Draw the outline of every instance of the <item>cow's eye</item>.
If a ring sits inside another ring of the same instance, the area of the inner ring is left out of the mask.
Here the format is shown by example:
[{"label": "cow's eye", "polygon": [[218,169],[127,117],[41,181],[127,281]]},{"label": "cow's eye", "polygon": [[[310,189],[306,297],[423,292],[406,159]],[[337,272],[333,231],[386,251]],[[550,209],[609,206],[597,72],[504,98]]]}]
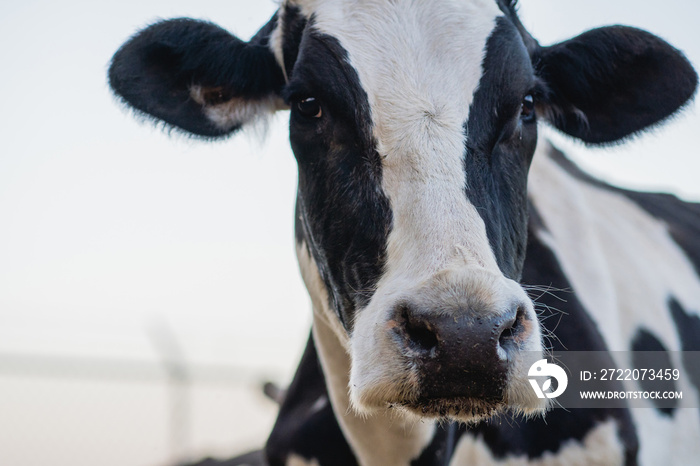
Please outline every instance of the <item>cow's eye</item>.
[{"label": "cow's eye", "polygon": [[321,118],[322,114],[323,114],[321,106],[317,99],[313,97],[309,97],[304,99],[300,100],[296,103],[296,107],[299,113],[303,116],[307,118]]},{"label": "cow's eye", "polygon": [[523,98],[521,105],[521,111],[520,115],[522,120],[527,121],[534,119],[535,113],[535,103],[534,98],[530,93]]}]

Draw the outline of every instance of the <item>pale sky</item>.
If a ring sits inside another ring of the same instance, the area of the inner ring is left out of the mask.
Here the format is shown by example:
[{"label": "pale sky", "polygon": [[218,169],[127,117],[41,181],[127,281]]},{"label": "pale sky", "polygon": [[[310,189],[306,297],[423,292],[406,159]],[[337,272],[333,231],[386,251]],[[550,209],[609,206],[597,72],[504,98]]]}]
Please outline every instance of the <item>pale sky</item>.
[{"label": "pale sky", "polygon": [[[167,325],[178,337],[188,358],[199,361],[270,367],[286,371],[296,362],[307,333],[311,314],[295,262],[293,242],[293,208],[296,179],[294,160],[287,142],[287,114],[283,111],[270,125],[265,143],[258,136],[243,134],[216,145],[169,135],[149,124],[137,123],[109,94],[105,75],[110,56],[134,31],[158,18],[185,16],[213,20],[243,38],[249,38],[275,11],[273,1],[132,1],[116,2],[27,0],[0,5],[0,86],[5,89],[0,124],[3,148],[0,152],[0,352],[19,352],[153,358],[152,334],[154,326]],[[544,45],[573,36],[593,26],[618,23],[642,27],[660,35],[679,48],[700,68],[700,3],[693,0],[657,2],[634,0],[563,2],[559,0],[521,0],[521,15],[526,26]],[[656,132],[619,148],[593,151],[557,137],[590,171],[628,186],[666,189],[700,201],[700,159],[696,141],[700,123],[697,106],[690,106],[682,116]]]}]

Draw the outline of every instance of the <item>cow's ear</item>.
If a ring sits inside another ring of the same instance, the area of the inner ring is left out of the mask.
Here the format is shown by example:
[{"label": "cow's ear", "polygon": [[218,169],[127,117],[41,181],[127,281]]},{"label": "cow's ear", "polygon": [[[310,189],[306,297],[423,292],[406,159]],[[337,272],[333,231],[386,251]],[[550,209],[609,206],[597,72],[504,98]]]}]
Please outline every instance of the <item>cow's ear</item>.
[{"label": "cow's ear", "polygon": [[599,144],[614,142],[636,133],[667,118],[686,103],[694,94],[699,78],[682,53],[654,35],[638,29],[621,26],[611,26],[588,31],[570,40],[548,47],[539,48],[534,54],[533,63],[540,78],[546,82],[548,92],[544,99],[545,116],[557,128],[588,143]]},{"label": "cow's ear", "polygon": [[176,19],[158,22],[137,33],[114,54],[109,71],[109,83],[114,93],[135,109],[171,126],[199,136],[216,137],[231,133],[250,121],[283,107],[283,102],[279,95],[284,82],[284,77],[269,46],[269,37],[276,24],[276,15],[248,42],[243,42],[214,24],[188,19]]}]

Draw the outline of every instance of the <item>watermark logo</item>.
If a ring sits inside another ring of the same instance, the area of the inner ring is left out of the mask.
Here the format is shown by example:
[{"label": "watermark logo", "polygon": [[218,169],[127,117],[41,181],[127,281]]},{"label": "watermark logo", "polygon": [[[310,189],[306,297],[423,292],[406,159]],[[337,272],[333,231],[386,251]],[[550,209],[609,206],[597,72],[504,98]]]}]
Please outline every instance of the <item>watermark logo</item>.
[{"label": "watermark logo", "polygon": [[[546,359],[541,359],[532,364],[528,372],[529,381],[535,393],[540,399],[549,398],[555,398],[563,394],[568,384],[568,378],[566,372],[559,366],[552,363],[548,363]],[[552,378],[556,379],[557,383],[556,391],[550,392],[552,385]],[[548,377],[540,387],[538,381],[535,377]]]}]

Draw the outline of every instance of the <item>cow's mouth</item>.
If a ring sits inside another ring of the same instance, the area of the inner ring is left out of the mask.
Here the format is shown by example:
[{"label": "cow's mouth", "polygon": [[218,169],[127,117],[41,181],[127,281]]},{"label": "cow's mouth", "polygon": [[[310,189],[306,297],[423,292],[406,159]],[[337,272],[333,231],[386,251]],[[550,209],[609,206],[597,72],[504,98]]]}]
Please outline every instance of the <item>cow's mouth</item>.
[{"label": "cow's mouth", "polygon": [[502,400],[488,400],[469,397],[457,397],[455,398],[419,398],[414,401],[392,404],[392,406],[404,408],[410,412],[421,417],[448,419],[468,422],[472,422],[492,417],[508,407]]}]

